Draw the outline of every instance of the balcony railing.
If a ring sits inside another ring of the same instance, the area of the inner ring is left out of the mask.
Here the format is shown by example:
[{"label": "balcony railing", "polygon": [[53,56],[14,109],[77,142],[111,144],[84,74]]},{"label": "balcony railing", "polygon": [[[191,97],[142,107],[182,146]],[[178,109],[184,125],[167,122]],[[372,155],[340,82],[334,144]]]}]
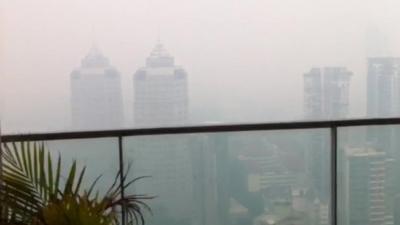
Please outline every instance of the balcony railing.
[{"label": "balcony railing", "polygon": [[[77,132],[45,133],[1,136],[1,143],[36,141],[44,142],[49,150],[61,153],[64,160],[76,159],[80,165],[88,166],[88,174],[92,180],[101,173],[104,179],[100,182],[100,186],[112,181],[115,171],[124,171],[128,164],[132,165],[131,177],[148,175],[152,177],[142,181],[134,187],[126,189],[122,193],[138,192],[158,196],[149,202],[154,214],[148,217],[149,224],[177,225],[182,224],[210,225],[223,224],[344,224],[349,225],[357,221],[365,224],[378,220],[390,224],[395,222],[400,213],[400,181],[396,175],[400,167],[400,118],[383,118],[381,119],[364,119],[300,122],[176,127]],[[381,182],[371,182],[378,172],[385,177]],[[378,194],[384,196],[378,206],[372,197]],[[119,185],[124,186],[122,178]]]}]

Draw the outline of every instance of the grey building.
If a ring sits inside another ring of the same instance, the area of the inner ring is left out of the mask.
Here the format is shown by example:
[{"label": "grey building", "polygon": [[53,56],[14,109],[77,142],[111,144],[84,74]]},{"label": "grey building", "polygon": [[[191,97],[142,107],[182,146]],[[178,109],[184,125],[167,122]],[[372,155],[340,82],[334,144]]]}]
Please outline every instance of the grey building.
[{"label": "grey building", "polygon": [[[343,67],[326,67],[324,68],[314,68],[304,75],[304,118],[307,120],[323,120],[342,119],[347,117],[349,112],[349,97],[350,79],[353,73]],[[313,192],[318,200],[323,204],[329,203],[329,161],[330,157],[329,150],[329,145],[330,141],[328,132],[317,130],[307,132],[305,139],[307,139],[305,155],[307,167],[307,172],[312,183]]]},{"label": "grey building", "polygon": [[[367,92],[367,116],[371,118],[382,117],[396,117],[400,116],[400,58],[392,57],[374,57],[368,59]],[[367,132],[367,142],[371,146],[379,151],[384,152],[390,157],[394,159],[392,167],[392,171],[398,171],[400,168],[400,153],[399,149],[400,145],[400,130],[399,126],[381,126],[377,127],[368,127]],[[397,176],[393,176],[393,190],[390,194],[399,194],[400,182],[400,178]]]},{"label": "grey building", "polygon": [[[400,115],[400,58],[385,57],[368,58],[367,92],[367,115],[369,118],[384,117],[395,117]],[[396,139],[392,136],[399,134],[399,131],[392,126],[373,128],[372,127],[368,129],[368,140],[371,145],[381,151],[385,151],[390,154],[396,153],[396,146],[399,146]]]},{"label": "grey building", "polygon": [[72,124],[73,129],[83,130],[110,129],[121,128],[123,121],[123,106],[120,79],[120,75],[116,69],[112,66],[107,58],[102,54],[98,48],[93,47],[81,62],[80,66],[72,72],[70,77]]},{"label": "grey building", "polygon": [[353,73],[343,67],[326,67],[324,68],[314,68],[309,72],[304,75],[304,107],[306,119],[338,119],[347,117],[349,110],[349,95],[350,79]]},{"label": "grey building", "polygon": [[157,197],[149,203],[154,215],[148,219],[149,224],[184,225],[190,225],[194,215],[195,203],[193,199],[193,175],[191,149],[189,148],[190,140],[187,135],[165,136],[145,136],[132,138],[126,142],[126,150],[125,159],[132,164],[132,177],[149,176],[151,177],[144,180],[128,191],[148,194]]},{"label": "grey building", "polygon": [[[149,181],[137,189],[156,196],[151,205],[155,216],[149,220],[150,224],[185,225],[194,223],[195,211],[193,180],[193,170],[192,155],[190,146],[192,142],[188,135],[176,135],[178,136],[143,137],[135,139],[135,143],[130,150],[133,162],[133,169],[136,176],[150,175]],[[180,67],[175,65],[174,59],[164,48],[162,44],[158,43],[147,58],[145,66],[137,70],[134,76],[134,126],[139,127],[181,126],[187,122],[188,104],[187,81],[187,73]]]},{"label": "grey building", "polygon": [[153,50],[150,55],[146,60],[146,65],[138,70],[134,76],[134,120],[135,126],[141,127],[158,126],[176,126],[186,124],[188,115],[188,98],[187,75],[184,69],[175,65],[174,59],[164,48],[162,44],[158,43]]},{"label": "grey building", "polygon": [[386,57],[380,57],[378,58],[369,58],[368,61],[367,90],[367,113],[368,117],[379,117],[400,116],[400,58]]},{"label": "grey building", "polygon": [[342,192],[343,198],[342,203],[344,215],[343,216],[345,225],[375,225],[392,224],[393,222],[391,215],[386,213],[387,209],[385,198],[385,193],[387,166],[386,154],[371,148],[348,148],[344,150],[344,164],[341,169],[343,170],[344,175],[341,181],[343,184],[343,188]]}]

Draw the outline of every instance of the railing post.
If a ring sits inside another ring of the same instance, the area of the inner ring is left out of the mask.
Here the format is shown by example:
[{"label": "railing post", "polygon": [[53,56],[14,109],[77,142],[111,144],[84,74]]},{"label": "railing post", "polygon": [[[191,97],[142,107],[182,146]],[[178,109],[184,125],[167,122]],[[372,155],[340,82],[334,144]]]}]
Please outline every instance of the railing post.
[{"label": "railing post", "polygon": [[[118,136],[118,141],[119,157],[119,161],[120,179],[121,194],[121,198],[125,198],[124,178],[125,174],[124,172],[124,168],[123,149],[123,140],[122,136]],[[125,225],[126,223],[126,211],[124,203],[121,210],[122,221],[122,225]]]},{"label": "railing post", "polygon": [[338,148],[337,127],[333,125],[330,129],[331,145],[330,167],[331,173],[331,209],[330,211],[331,225],[337,225],[337,152]]},{"label": "railing post", "polygon": [[[1,139],[2,135],[1,137],[1,121],[0,124],[0,189],[4,188],[3,187],[3,149]],[[3,199],[0,199],[0,216],[3,216],[1,215],[3,212],[3,206],[1,204],[3,201]],[[0,198],[2,198],[1,195]],[[2,191],[1,189],[0,191]]]},{"label": "railing post", "polygon": [[3,180],[3,149],[1,139],[2,139],[1,136],[2,138],[1,129],[1,120],[0,123],[0,188],[2,188]]}]

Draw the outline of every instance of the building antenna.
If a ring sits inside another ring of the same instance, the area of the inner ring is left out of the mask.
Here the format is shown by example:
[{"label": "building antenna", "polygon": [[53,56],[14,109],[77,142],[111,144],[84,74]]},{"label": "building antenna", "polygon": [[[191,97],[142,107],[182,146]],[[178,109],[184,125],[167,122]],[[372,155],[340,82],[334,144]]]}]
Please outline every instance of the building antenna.
[{"label": "building antenna", "polygon": [[92,41],[91,46],[92,49],[97,49],[96,33],[95,27],[94,23],[92,23],[91,36],[91,43]]},{"label": "building antenna", "polygon": [[157,27],[157,45],[161,45],[161,37],[160,24],[158,24]]}]

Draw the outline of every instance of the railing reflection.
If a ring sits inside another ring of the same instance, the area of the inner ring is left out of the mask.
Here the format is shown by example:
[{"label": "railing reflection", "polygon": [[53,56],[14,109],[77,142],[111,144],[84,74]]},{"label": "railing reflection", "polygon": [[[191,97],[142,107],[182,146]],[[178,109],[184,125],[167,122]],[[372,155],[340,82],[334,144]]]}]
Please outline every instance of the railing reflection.
[{"label": "railing reflection", "polygon": [[[183,225],[248,224],[262,225],[267,224],[371,224],[381,220],[386,224],[396,224],[399,197],[390,198],[399,194],[400,186],[395,174],[400,168],[400,154],[397,150],[397,126],[400,122],[399,118],[373,119],[233,125],[137,129],[127,130],[16,135],[2,135],[2,142],[42,141],[53,151],[59,152],[68,160],[77,159],[80,164],[88,167],[88,173],[93,179],[100,173],[104,175],[103,183],[111,182],[115,171],[122,170],[130,164],[132,168],[128,177],[151,176],[135,185],[123,190],[122,195],[132,193],[143,193],[158,196],[149,202],[154,215],[145,215],[149,224]],[[382,129],[387,131],[390,126],[390,149],[386,138],[372,136]],[[125,174],[121,173],[121,181]]]}]

